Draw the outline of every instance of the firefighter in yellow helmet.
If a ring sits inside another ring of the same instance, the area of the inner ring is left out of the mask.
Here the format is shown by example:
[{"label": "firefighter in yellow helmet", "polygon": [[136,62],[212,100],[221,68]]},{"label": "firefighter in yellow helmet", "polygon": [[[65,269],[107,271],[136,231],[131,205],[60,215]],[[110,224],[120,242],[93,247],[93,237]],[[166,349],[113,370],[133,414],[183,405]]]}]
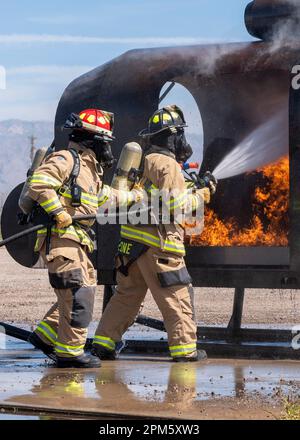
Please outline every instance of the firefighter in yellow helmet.
[{"label": "firefighter in yellow helmet", "polygon": [[114,160],[111,148],[113,137],[113,114],[95,109],[89,109],[78,114],[71,114],[66,122],[64,129],[68,130],[70,142],[67,150],[58,151],[48,156],[34,173],[29,184],[29,195],[48,216],[55,219],[56,223],[53,227],[39,231],[35,250],[39,252],[47,266],[49,274],[49,280],[57,296],[57,302],[49,311],[28,339],[35,347],[40,349],[49,357],[55,360],[58,367],[97,367],[101,364],[97,357],[85,353],[84,348],[86,341],[88,327],[92,318],[96,285],[94,268],[87,254],[93,251],[93,242],[88,232],[95,221],[84,221],[72,223],[72,215],[96,215],[98,208],[107,201],[128,205],[140,199],[141,195],[138,191],[116,191],[102,183],[103,168],[112,166]]},{"label": "firefighter in yellow helmet", "polygon": [[121,239],[117,261],[117,283],[116,292],[111,299],[103,315],[96,332],[93,343],[93,353],[104,359],[115,359],[117,354],[116,345],[121,339],[123,334],[134,321],[149,288],[162,314],[168,335],[169,349],[173,361],[193,361],[207,357],[203,350],[197,351],[196,325],[193,318],[193,309],[191,299],[191,278],[185,266],[184,224],[172,220],[176,210],[184,208],[189,203],[195,211],[201,204],[210,202],[210,193],[215,191],[214,182],[209,183],[209,188],[200,189],[191,194],[187,192],[184,178],[181,172],[180,164],[186,161],[192,155],[192,149],[186,140],[184,132],[186,125],[182,111],[176,106],[170,106],[157,111],[150,119],[148,128],[139,134],[150,141],[144,158],[143,177],[140,183],[148,193],[163,193],[167,196],[165,205],[170,215],[170,221],[166,223],[161,219],[155,224],[151,222],[145,225],[122,225],[121,230]]}]

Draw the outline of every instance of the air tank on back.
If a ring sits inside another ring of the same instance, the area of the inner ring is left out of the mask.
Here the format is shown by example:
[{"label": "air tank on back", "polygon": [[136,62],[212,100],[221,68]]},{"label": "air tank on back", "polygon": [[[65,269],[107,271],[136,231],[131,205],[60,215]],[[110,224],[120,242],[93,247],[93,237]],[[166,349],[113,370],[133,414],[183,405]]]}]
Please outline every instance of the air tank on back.
[{"label": "air tank on back", "polygon": [[143,153],[141,146],[135,142],[131,142],[126,144],[123,148],[118,162],[116,171],[111,185],[113,189],[122,190],[130,190],[133,185],[140,167],[141,162]]},{"label": "air tank on back", "polygon": [[32,176],[34,172],[41,164],[45,157],[47,153],[47,148],[41,148],[36,151],[36,152],[31,166],[27,174],[27,179],[22,190],[19,200],[19,206],[23,213],[25,214],[29,214],[32,210],[34,206],[35,203],[33,199],[31,199],[28,195],[29,183]]},{"label": "air tank on back", "polygon": [[262,40],[272,40],[279,30],[280,28],[280,35],[286,39],[293,39],[300,36],[300,1],[294,0],[254,0],[246,6],[245,15],[245,24],[248,31],[251,35]]}]

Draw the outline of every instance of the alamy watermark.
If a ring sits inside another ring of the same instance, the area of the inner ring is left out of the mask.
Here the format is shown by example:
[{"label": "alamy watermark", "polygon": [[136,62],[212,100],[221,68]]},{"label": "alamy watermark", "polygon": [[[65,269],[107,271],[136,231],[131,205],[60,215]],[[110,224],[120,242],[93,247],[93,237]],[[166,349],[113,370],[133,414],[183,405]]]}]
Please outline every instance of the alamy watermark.
[{"label": "alamy watermark", "polygon": [[300,88],[300,65],[294,65],[292,69],[292,74],[295,75],[292,80],[292,88],[295,90],[299,90]]},{"label": "alamy watermark", "polygon": [[0,90],[6,90],[6,69],[4,67],[0,65]]},{"label": "alamy watermark", "polygon": [[102,225],[108,224],[135,225],[169,225],[174,224],[191,226],[197,223],[197,230],[199,234],[199,224],[201,224],[203,230],[204,224],[204,199],[201,193],[196,193],[190,189],[185,191],[173,189],[172,191],[163,191],[155,190],[150,193],[143,191],[143,196],[142,201],[135,203],[129,207],[126,200],[117,200],[113,201],[113,197],[100,207],[97,213],[97,222]]},{"label": "alamy watermark", "polygon": [[6,331],[4,327],[2,326],[0,326],[0,350],[3,349],[3,350],[6,349]]},{"label": "alamy watermark", "polygon": [[295,350],[299,350],[300,348],[300,325],[299,325],[292,327],[292,335],[294,335],[292,340],[292,344],[291,344],[293,349]]}]

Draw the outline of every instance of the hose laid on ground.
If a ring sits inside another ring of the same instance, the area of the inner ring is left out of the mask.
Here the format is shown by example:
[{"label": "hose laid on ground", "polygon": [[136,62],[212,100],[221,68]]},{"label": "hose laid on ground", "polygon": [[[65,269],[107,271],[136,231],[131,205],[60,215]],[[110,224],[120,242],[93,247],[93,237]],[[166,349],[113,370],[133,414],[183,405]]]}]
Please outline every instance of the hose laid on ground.
[{"label": "hose laid on ground", "polygon": [[[27,341],[28,338],[31,332],[15,326],[2,322],[0,322],[0,329],[1,333],[4,333],[8,336],[10,336],[19,340],[26,341]],[[3,329],[6,330],[3,332],[2,328]]]}]

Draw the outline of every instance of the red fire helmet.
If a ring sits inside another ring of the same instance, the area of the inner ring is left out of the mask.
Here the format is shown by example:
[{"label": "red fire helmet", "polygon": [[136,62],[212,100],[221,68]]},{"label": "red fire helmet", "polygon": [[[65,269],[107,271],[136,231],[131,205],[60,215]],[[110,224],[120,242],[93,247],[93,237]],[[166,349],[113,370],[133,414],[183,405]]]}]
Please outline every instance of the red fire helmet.
[{"label": "red fire helmet", "polygon": [[101,134],[113,139],[114,118],[114,114],[109,112],[97,109],[87,109],[80,112],[79,116],[82,122],[82,128],[83,128],[89,131],[97,134]]}]

